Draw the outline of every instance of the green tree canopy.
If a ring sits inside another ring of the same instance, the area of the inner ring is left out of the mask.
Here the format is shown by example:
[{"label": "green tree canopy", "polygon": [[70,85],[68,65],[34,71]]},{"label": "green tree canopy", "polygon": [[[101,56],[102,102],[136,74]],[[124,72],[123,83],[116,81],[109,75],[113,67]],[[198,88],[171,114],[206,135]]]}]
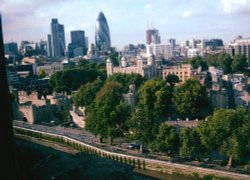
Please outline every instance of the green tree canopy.
[{"label": "green tree canopy", "polygon": [[233,57],[232,68],[233,72],[244,72],[245,70],[248,66],[247,60],[245,55],[238,54]]},{"label": "green tree canopy", "polygon": [[192,58],[187,61],[192,65],[192,68],[197,69],[200,65],[202,68],[202,70],[206,70],[207,69],[207,65],[206,61],[203,60],[202,57],[198,56],[193,58]]},{"label": "green tree canopy", "polygon": [[161,122],[160,116],[164,115],[169,113],[169,110],[171,102],[171,95],[172,97],[171,89],[167,82],[159,79],[151,79],[153,80],[146,81],[141,87],[139,91],[139,102],[138,102],[134,112],[132,113],[131,117],[127,123],[129,128],[130,134],[133,139],[141,140],[144,145],[148,145],[154,140],[157,133],[158,133],[158,129]]},{"label": "green tree canopy", "polygon": [[122,94],[121,96],[122,89],[122,85],[118,83],[110,82],[106,82],[99,92],[96,95],[94,102],[91,106],[87,108],[86,129],[91,131],[94,135],[98,135],[102,138],[107,138],[108,136],[112,144],[112,138],[119,137],[117,136],[122,136],[126,128],[125,122],[128,117],[130,110],[129,106],[126,105],[122,100]]},{"label": "green tree canopy", "polygon": [[141,85],[145,82],[145,78],[144,78],[139,74],[131,73],[133,74],[114,73],[116,74],[114,74],[108,78],[108,81],[111,82],[115,82],[119,83],[123,85],[123,91],[125,94],[128,90],[130,84],[135,84],[136,88],[139,89]]},{"label": "green tree canopy", "polygon": [[221,54],[219,54],[218,57],[219,65],[222,69],[225,75],[226,74],[231,73],[232,69],[232,57],[231,59],[230,55],[223,53]]},{"label": "green tree canopy", "polygon": [[90,105],[94,100],[98,91],[100,90],[103,84],[103,82],[99,80],[96,80],[92,82],[89,82],[83,85],[78,89],[76,93],[72,95],[72,99],[75,106],[80,107],[81,105],[81,107]]},{"label": "green tree canopy", "polygon": [[231,167],[233,159],[240,160],[247,152],[247,148],[250,144],[250,118],[249,114],[246,110],[242,109],[236,109],[238,110],[230,109],[223,109],[215,111],[213,115],[208,117],[208,121],[200,124],[198,128],[199,133],[201,137],[201,142],[207,149],[212,150],[217,150],[221,153],[229,157],[228,166]]},{"label": "green tree canopy", "polygon": [[41,79],[42,78],[46,77],[46,73],[44,69],[40,69],[38,73],[38,75]]},{"label": "green tree canopy", "polygon": [[182,117],[187,118],[185,117],[193,118],[200,117],[204,117],[206,114],[208,106],[208,97],[205,86],[201,85],[199,81],[195,79],[188,79],[186,82],[176,87],[173,98],[173,100],[176,110]]},{"label": "green tree canopy", "polygon": [[206,59],[208,66],[216,66],[214,67],[221,68],[223,70],[224,74],[226,74],[231,73],[232,69],[232,59],[229,54],[223,53],[219,53],[221,54],[208,55],[208,57]]},{"label": "green tree canopy", "polygon": [[180,82],[179,77],[177,75],[173,74],[168,74],[166,78],[166,80],[172,88],[176,85],[175,84]]},{"label": "green tree canopy", "polygon": [[159,131],[156,137],[156,138],[150,146],[153,151],[169,153],[167,154],[172,155],[178,153],[179,145],[179,136],[175,127],[173,126],[169,126],[166,124],[162,123],[159,128]]},{"label": "green tree canopy", "polygon": [[153,79],[145,82],[141,87],[139,91],[139,103],[154,114],[155,116],[159,116],[169,114],[170,107],[171,103],[172,92],[170,87],[165,80],[157,79]]},{"label": "green tree canopy", "polygon": [[105,80],[106,78],[106,71],[103,69],[105,68],[104,64],[88,63],[90,62],[84,61],[80,61],[77,67],[65,69],[61,71],[59,71],[53,74],[50,79],[49,82],[50,87],[53,88],[54,91],[59,92],[63,92],[61,91],[67,92],[71,92],[72,90],[76,90],[82,85],[88,82],[91,82],[97,79]]},{"label": "green tree canopy", "polygon": [[207,153],[207,152],[206,148],[202,145],[199,133],[198,133],[196,128],[183,128],[181,129],[180,138],[180,156],[182,157],[199,158],[200,158]]}]

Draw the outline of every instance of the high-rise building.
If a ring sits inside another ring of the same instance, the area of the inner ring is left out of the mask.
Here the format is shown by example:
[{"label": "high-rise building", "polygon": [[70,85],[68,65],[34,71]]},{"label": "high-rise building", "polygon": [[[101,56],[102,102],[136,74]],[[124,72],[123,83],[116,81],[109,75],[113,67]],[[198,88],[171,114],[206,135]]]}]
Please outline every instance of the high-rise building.
[{"label": "high-rise building", "polygon": [[82,30],[79,30],[75,31],[71,31],[71,43],[76,45],[78,46],[85,47],[85,32]]},{"label": "high-rise building", "polygon": [[157,29],[153,28],[154,29],[148,29],[146,32],[146,44],[152,44],[150,43],[156,44],[160,44],[161,42],[159,32]]},{"label": "high-rise building", "polygon": [[47,37],[47,55],[48,57],[52,57],[52,45],[51,34],[48,34]]},{"label": "high-rise building", "polygon": [[[61,57],[65,55],[65,40],[64,25],[59,24],[57,19],[52,19],[51,23],[51,57]],[[50,42],[50,38],[49,40],[48,38],[48,42]],[[50,46],[50,45],[48,46],[49,48]],[[49,38],[49,36],[47,37]]]},{"label": "high-rise building", "polygon": [[170,44],[172,49],[174,49],[176,45],[176,40],[172,38],[168,40],[170,41],[169,42]]},{"label": "high-rise building", "polygon": [[82,30],[79,30],[75,31],[71,31],[71,42],[68,47],[68,54],[69,58],[70,58],[86,55],[87,50],[86,43],[85,32]]},{"label": "high-rise building", "polygon": [[111,46],[111,42],[110,35],[109,27],[106,19],[103,13],[104,12],[100,12],[96,21],[95,36],[95,38],[96,48],[100,51],[104,52],[109,50]]},{"label": "high-rise building", "polygon": [[243,38],[241,36],[237,37],[232,43],[227,44],[225,50],[226,48],[226,52],[232,56],[233,56],[237,54],[242,54],[246,56],[247,60],[248,66],[250,66],[250,38]]},{"label": "high-rise building", "polygon": [[6,43],[4,44],[4,48],[5,54],[12,55],[17,55],[18,53],[18,47],[17,43],[13,42],[9,42],[11,43]]}]

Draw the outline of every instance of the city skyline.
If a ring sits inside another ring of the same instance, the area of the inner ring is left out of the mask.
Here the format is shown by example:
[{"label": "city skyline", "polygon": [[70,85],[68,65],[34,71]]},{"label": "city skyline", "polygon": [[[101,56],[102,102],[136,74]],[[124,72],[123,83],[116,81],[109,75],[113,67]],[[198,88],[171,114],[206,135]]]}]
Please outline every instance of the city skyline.
[{"label": "city skyline", "polygon": [[52,18],[57,18],[65,27],[65,32],[66,44],[70,43],[70,31],[75,30],[84,30],[90,43],[94,43],[95,27],[96,17],[101,10],[105,15],[109,24],[110,32],[112,40],[112,46],[121,48],[125,45],[130,43],[135,44],[142,43],[146,43],[146,28],[151,27],[158,29],[161,37],[162,43],[166,43],[168,39],[173,38],[177,39],[177,42],[194,38],[198,39],[209,38],[222,38],[225,42],[229,42],[238,35],[245,37],[249,37],[250,27],[248,20],[250,13],[250,0],[218,0],[204,1],[192,0],[187,3],[183,0],[160,0],[155,2],[151,0],[145,1],[139,0],[135,2],[131,0],[124,1],[110,0],[104,2],[97,0],[89,2],[85,1],[62,1],[56,0],[52,2],[48,0],[42,1],[8,0],[3,0],[0,6],[0,10],[3,16],[3,22],[4,38],[5,42],[19,42],[22,40],[38,41],[41,39],[46,40],[46,37],[49,32],[49,24]]}]

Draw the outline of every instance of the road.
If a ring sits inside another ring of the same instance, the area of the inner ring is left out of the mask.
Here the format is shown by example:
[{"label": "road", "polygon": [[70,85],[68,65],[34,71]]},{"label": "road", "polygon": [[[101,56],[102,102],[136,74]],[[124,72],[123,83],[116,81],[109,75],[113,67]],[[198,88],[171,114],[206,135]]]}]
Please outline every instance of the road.
[{"label": "road", "polygon": [[204,172],[204,171],[208,173],[220,175],[225,175],[229,177],[232,177],[236,179],[250,179],[250,175],[242,174],[221,170],[212,169],[197,167],[190,165],[189,165],[174,163],[167,161],[161,156],[156,156],[158,155],[153,156],[146,154],[142,154],[137,151],[132,150],[123,148],[116,146],[106,145],[98,143],[98,138],[97,138],[92,134],[85,130],[81,129],[68,128],[59,126],[47,126],[35,124],[31,125],[21,121],[13,121],[13,126],[16,126],[24,128],[31,129],[44,132],[66,136],[73,139],[105,151],[108,153],[117,155],[125,157],[140,159],[147,162],[147,163],[158,164],[163,166],[172,167],[183,169],[186,171],[191,171],[191,169],[195,171],[196,172]]}]

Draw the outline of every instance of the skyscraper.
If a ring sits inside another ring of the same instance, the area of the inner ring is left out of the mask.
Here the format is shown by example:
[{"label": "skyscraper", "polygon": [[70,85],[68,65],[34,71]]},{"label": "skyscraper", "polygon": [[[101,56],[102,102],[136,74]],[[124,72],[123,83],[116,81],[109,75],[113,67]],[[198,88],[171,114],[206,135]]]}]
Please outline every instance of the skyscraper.
[{"label": "skyscraper", "polygon": [[157,29],[153,28],[154,29],[148,29],[146,32],[146,44],[148,44],[148,45],[152,43],[155,44],[160,44],[161,42],[159,32]]},{"label": "skyscraper", "polygon": [[68,54],[69,58],[73,58],[74,57],[86,55],[87,49],[85,38],[85,32],[81,30],[76,30],[78,31],[71,31],[71,42],[68,47]]},{"label": "skyscraper", "polygon": [[51,24],[51,37],[48,36],[48,43],[52,43],[47,46],[50,47],[51,47],[51,54],[49,53],[51,57],[61,57],[65,55],[65,40],[64,25],[59,24],[57,19],[52,19]]},{"label": "skyscraper", "polygon": [[109,50],[111,46],[110,33],[108,24],[106,19],[103,13],[101,12],[100,12],[96,21],[96,25],[95,40],[96,46],[99,51],[107,51]]}]

